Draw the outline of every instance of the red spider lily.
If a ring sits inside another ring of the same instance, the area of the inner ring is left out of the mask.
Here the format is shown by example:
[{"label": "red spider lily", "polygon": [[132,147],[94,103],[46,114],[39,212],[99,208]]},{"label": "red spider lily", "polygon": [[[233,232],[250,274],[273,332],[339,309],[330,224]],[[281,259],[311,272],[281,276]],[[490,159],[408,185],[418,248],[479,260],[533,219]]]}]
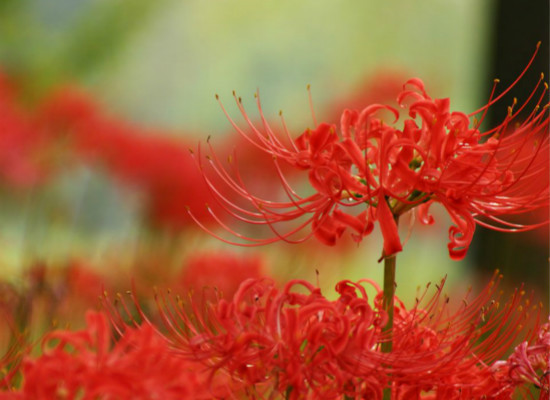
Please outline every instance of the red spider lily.
[{"label": "red spider lily", "polygon": [[532,344],[526,341],[517,346],[512,354],[508,359],[505,364],[508,369],[509,376],[516,382],[524,383],[525,382],[533,384],[541,390],[541,400],[544,396],[550,396],[550,323],[546,323],[540,327],[536,340]]},{"label": "red spider lily", "polygon": [[[410,309],[396,298],[394,329],[392,334],[382,330],[388,318],[382,307],[382,293],[376,284],[364,279],[357,283],[342,281],[337,284],[338,299],[331,301],[325,298],[317,288],[305,281],[292,280],[279,290],[269,279],[249,279],[243,282],[231,301],[220,299],[206,308],[195,308],[193,313],[177,298],[157,296],[161,324],[167,332],[167,338],[183,357],[202,364],[215,376],[221,372],[230,375],[233,381],[245,385],[235,394],[250,398],[274,398],[280,395],[290,399],[381,398],[384,388],[390,386],[393,399],[507,399],[525,384],[525,379],[516,379],[504,361],[499,361],[517,339],[525,340],[532,349],[539,349],[531,322],[540,310],[534,310],[520,289],[505,304],[496,290],[499,277],[491,281],[478,297],[472,300],[465,298],[459,308],[452,312],[448,298],[442,294],[444,280],[432,297],[426,296],[427,289]],[[123,314],[106,301],[115,326],[124,327],[122,315],[132,316],[130,308],[122,301]],[[380,351],[382,343],[393,339],[393,347],[390,353]],[[373,301],[369,301],[365,284],[373,287],[377,293]],[[146,324],[153,324],[147,318],[136,303],[139,313]]]},{"label": "red spider lily", "polygon": [[535,336],[532,329],[533,321],[536,328],[541,307],[530,307],[531,299],[524,299],[525,292],[517,289],[507,302],[502,302],[502,292],[497,292],[498,280],[494,278],[476,299],[469,300],[468,296],[464,299],[461,307],[455,311],[450,310],[448,297],[441,295],[441,288],[437,291],[435,296],[426,302],[418,298],[415,307],[409,310],[396,298],[392,353],[389,355],[391,368],[393,398],[400,399],[482,399],[486,398],[507,399],[525,382],[513,381],[501,367],[502,359],[520,336],[524,336],[525,343],[533,343]]},{"label": "red spider lily", "polygon": [[191,292],[190,295],[194,303],[199,303],[203,297],[205,288],[214,288],[221,297],[226,298],[232,298],[235,293],[239,288],[241,282],[248,278],[259,278],[265,275],[265,268],[264,261],[259,254],[245,256],[225,251],[214,253],[196,253],[186,260],[180,275],[176,278],[176,282],[177,287],[181,287],[183,291]]},{"label": "red spider lily", "polygon": [[[188,152],[188,146],[185,141],[169,137],[167,133],[144,129],[108,115],[94,100],[75,89],[66,88],[55,93],[43,103],[38,119],[42,129],[50,132],[51,137],[63,137],[69,144],[75,158],[102,165],[113,176],[143,193],[149,218],[155,225],[174,230],[180,230],[194,225],[187,214],[186,205],[204,210],[203,204],[212,199]],[[208,217],[205,211],[203,217]]]},{"label": "red spider lily", "polygon": [[43,339],[43,354],[36,358],[27,358],[22,366],[23,383],[21,388],[10,393],[12,399],[96,398],[109,399],[149,399],[153,398],[172,399],[209,399],[215,397],[229,396],[226,388],[222,386],[217,387],[204,385],[206,381],[199,366],[175,354],[164,339],[150,326],[128,328],[112,347],[110,344],[111,336],[106,316],[95,312],[88,312],[86,316],[88,326],[85,330],[73,332],[67,331],[53,331]]},{"label": "red spider lily", "polygon": [[[363,395],[367,398],[380,399],[387,379],[382,370],[380,357],[373,357],[372,362],[360,365],[352,360],[352,355],[361,349],[371,349],[374,354],[380,330],[388,318],[383,311],[377,312],[369,305],[365,289],[360,285],[345,281],[338,284],[340,299],[332,302],[323,297],[317,288],[305,281],[291,281],[281,290],[277,290],[270,279],[249,279],[243,282],[231,301],[221,299],[204,313],[196,308],[191,316],[170,298],[158,298],[163,323],[170,331],[169,337],[184,356],[209,368],[213,374],[219,371],[229,374],[234,381],[244,383],[243,389],[236,394],[251,398],[272,398],[282,394],[290,399],[302,399],[336,398],[345,394],[349,396]],[[112,311],[116,325],[122,325],[116,311]]]},{"label": "red spider lily", "polygon": [[411,133],[418,138],[415,143],[424,150],[418,153],[419,168],[417,177],[416,190],[428,194],[429,200],[419,206],[423,222],[431,222],[427,210],[433,202],[439,202],[446,208],[455,224],[449,231],[449,252],[454,259],[463,258],[471,241],[476,224],[500,231],[520,231],[540,227],[549,221],[525,226],[505,220],[500,217],[521,214],[547,207],[549,203],[548,168],[548,106],[544,104],[540,113],[539,110],[547,92],[546,83],[530,117],[511,129],[511,125],[533,96],[541,81],[537,85],[528,100],[517,111],[510,107],[508,117],[498,126],[481,134],[477,127],[480,123],[469,129],[468,119],[480,111],[484,111],[505,93],[492,100],[482,109],[468,115],[460,113],[449,113],[449,101],[429,99],[420,80],[412,80],[408,82],[415,90],[402,92],[398,101],[404,101],[407,97],[416,99],[409,107],[409,116],[414,117],[419,116],[422,121],[421,127],[414,126]]},{"label": "red spider lily", "polygon": [[[236,102],[247,124],[250,135],[236,124],[224,110],[230,122],[240,135],[272,158],[287,197],[286,201],[268,200],[253,194],[239,172],[236,156],[229,160],[229,167],[225,166],[209,144],[211,155],[206,158],[214,173],[206,171],[199,148],[198,162],[207,182],[222,208],[238,220],[257,225],[267,225],[275,237],[261,239],[238,233],[211,211],[221,226],[245,242],[236,243],[219,237],[224,241],[245,246],[260,245],[282,240],[293,243],[300,242],[313,235],[326,244],[333,245],[346,229],[351,229],[354,240],[359,241],[372,231],[374,222],[378,222],[384,238],[384,255],[388,256],[403,250],[396,225],[400,215],[418,206],[422,223],[434,222],[427,210],[435,202],[441,203],[447,210],[454,224],[449,230],[449,251],[452,258],[459,259],[465,256],[477,224],[501,231],[521,231],[539,227],[549,221],[524,225],[506,220],[503,216],[519,214],[549,206],[549,186],[546,179],[542,184],[539,175],[549,170],[548,107],[544,102],[548,86],[540,80],[527,100],[516,109],[516,104],[509,108],[509,114],[501,124],[482,133],[479,128],[487,111],[515,85],[531,65],[532,59],[513,85],[495,97],[493,92],[487,105],[472,113],[450,112],[450,99],[433,99],[426,93],[423,82],[417,79],[408,80],[398,98],[398,104],[409,112],[401,128],[395,127],[400,115],[397,109],[387,105],[373,104],[361,110],[344,110],[339,126],[322,123],[293,140],[282,119],[285,135],[277,135],[264,118],[258,95],[257,104],[262,122],[260,126],[252,124],[238,97]],[[290,185],[282,172],[283,163],[306,171],[314,193],[307,196],[299,195]],[[533,110],[520,124],[515,122],[530,103]],[[381,116],[382,112],[389,113],[393,121],[389,125]],[[243,205],[232,200],[235,194],[240,195],[247,204]],[[311,231],[299,237],[295,234],[311,226]],[[289,229],[280,227],[287,222],[295,222]],[[471,122],[477,114],[482,114],[479,122]],[[223,188],[223,184],[230,190],[228,195]],[[200,218],[193,216],[200,225]]]}]

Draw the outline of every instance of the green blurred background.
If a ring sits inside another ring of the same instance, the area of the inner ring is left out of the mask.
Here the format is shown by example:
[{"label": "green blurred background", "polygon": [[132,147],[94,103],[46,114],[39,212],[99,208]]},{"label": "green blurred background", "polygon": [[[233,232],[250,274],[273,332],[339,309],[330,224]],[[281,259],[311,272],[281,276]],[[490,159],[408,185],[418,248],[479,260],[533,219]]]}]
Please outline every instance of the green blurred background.
[{"label": "green blurred background", "polygon": [[[197,143],[212,134],[214,144],[232,131],[213,95],[217,93],[233,115],[231,90],[237,90],[250,114],[255,114],[253,94],[259,88],[265,115],[275,118],[281,108],[291,129],[297,134],[312,125],[305,85],[311,84],[315,112],[320,121],[333,103],[354,94],[366,80],[382,72],[395,71],[399,76],[423,78],[433,97],[450,97],[452,109],[468,112],[484,105],[496,74],[497,44],[503,29],[523,39],[522,52],[513,49],[513,40],[498,44],[498,49],[509,47],[514,59],[503,61],[517,72],[524,67],[538,40],[546,40],[542,47],[548,47],[547,24],[529,38],[513,24],[500,26],[500,13],[506,2],[469,0],[367,1],[279,1],[227,0],[223,1],[129,0],[3,0],[0,4],[0,67],[20,84],[25,102],[31,107],[57,87],[70,83],[86,90],[112,114],[119,118]],[[145,247],[169,254],[176,268],[185,256],[196,249],[229,248],[204,234],[185,232],[174,236],[148,229],[142,221],[139,196],[117,189],[109,177],[88,168],[69,168],[46,187],[15,195],[5,188],[0,199],[0,270],[3,276],[16,282],[24,269],[37,260],[56,266],[71,258],[85,259],[93,265],[130,265]],[[534,241],[528,234],[502,240],[502,234],[483,241],[485,234],[478,228],[469,256],[462,262],[451,261],[446,250],[448,219],[441,211],[434,228],[416,227],[398,260],[398,295],[406,299],[414,295],[417,286],[448,276],[452,290],[472,285],[483,286],[487,279],[478,277],[500,267],[510,274],[509,284],[516,285],[528,274],[539,284],[540,296],[548,304],[548,261],[546,232],[534,251],[527,243]],[[381,283],[383,270],[378,263],[382,240],[374,233],[359,246],[332,251],[309,246],[274,245],[255,250],[266,254],[271,273],[281,279],[299,277],[314,281],[318,270],[320,286],[329,294],[336,279],[372,278]],[[526,247],[533,258],[525,265],[523,256],[498,258],[503,246],[509,249]],[[537,24],[517,11],[515,23]],[[402,237],[407,236],[407,223],[402,223]],[[547,17],[538,7],[534,12]]]}]

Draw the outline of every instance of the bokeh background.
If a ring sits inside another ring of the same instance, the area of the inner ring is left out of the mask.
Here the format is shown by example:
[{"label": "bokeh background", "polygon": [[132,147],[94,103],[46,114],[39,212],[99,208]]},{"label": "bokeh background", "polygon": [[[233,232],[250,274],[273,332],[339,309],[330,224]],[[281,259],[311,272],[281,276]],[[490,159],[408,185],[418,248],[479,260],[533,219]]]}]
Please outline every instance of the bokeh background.
[{"label": "bokeh background", "polygon": [[[227,0],[223,1],[179,0],[4,0],[0,2],[0,61],[2,97],[0,144],[0,276],[3,281],[2,305],[20,310],[19,325],[61,323],[78,324],[78,300],[93,303],[104,287],[125,290],[132,282],[145,297],[155,286],[224,285],[219,278],[240,279],[265,273],[281,281],[298,277],[318,283],[328,296],[338,279],[383,278],[379,259],[382,239],[375,232],[358,246],[347,243],[328,249],[312,242],[297,246],[278,244],[250,250],[231,246],[210,237],[187,218],[186,205],[202,206],[205,191],[187,151],[207,139],[222,153],[238,145],[237,137],[213,96],[217,93],[230,114],[240,121],[231,93],[235,89],[252,118],[257,119],[253,94],[259,89],[265,116],[276,124],[281,109],[291,131],[297,135],[313,125],[306,86],[311,85],[314,111],[319,120],[333,120],[347,104],[368,101],[394,101],[392,95],[408,77],[422,77],[433,97],[450,97],[452,109],[468,112],[485,104],[495,77],[505,89],[526,65],[538,41],[542,41],[540,54],[514,96],[524,99],[542,72],[548,72],[548,1],[518,2],[490,0],[348,1],[344,2]],[[546,306],[549,300],[548,253],[548,229],[513,235],[477,230],[468,256],[461,262],[451,261],[446,248],[449,218],[435,209],[437,224],[429,228],[402,222],[402,237],[411,236],[398,258],[397,294],[406,301],[413,299],[418,288],[447,276],[447,293],[460,299],[466,287],[483,287],[496,267],[505,273],[503,286],[515,287],[524,282]],[[260,169],[263,164],[252,156],[243,158],[242,169],[250,168],[253,185],[268,192],[279,183]],[[498,109],[487,119],[489,124],[503,118]],[[494,106],[504,112],[511,98]]]}]

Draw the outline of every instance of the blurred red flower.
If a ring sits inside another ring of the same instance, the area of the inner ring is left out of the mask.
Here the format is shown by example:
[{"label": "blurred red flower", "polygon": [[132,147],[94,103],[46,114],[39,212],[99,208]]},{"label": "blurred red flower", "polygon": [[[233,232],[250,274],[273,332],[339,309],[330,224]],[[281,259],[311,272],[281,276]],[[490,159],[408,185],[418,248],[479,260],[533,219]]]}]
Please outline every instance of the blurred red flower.
[{"label": "blurred red flower", "polygon": [[191,297],[193,302],[199,303],[206,291],[214,289],[220,297],[231,299],[239,287],[241,282],[249,278],[259,278],[266,275],[265,264],[260,254],[252,255],[244,255],[226,251],[202,253],[195,253],[187,259],[177,280],[178,284],[184,292],[190,292]]},{"label": "blurred red flower", "polygon": [[0,183],[12,188],[29,188],[41,183],[48,175],[50,166],[47,161],[47,148],[50,142],[34,125],[33,115],[28,112],[19,104],[16,85],[12,83],[9,77],[0,72]]},{"label": "blurred red flower", "polygon": [[385,68],[372,72],[367,76],[348,94],[339,99],[331,101],[325,113],[325,119],[331,123],[339,123],[341,116],[341,110],[346,109],[361,109],[370,104],[388,104],[393,106],[397,106],[397,96],[402,90],[404,81],[408,79],[410,75],[402,71],[395,69],[389,69]]},{"label": "blurred red flower", "polygon": [[507,368],[510,378],[519,383],[529,383],[534,385],[540,389],[541,393],[541,400],[545,396],[550,397],[550,322],[541,326],[537,334],[536,339],[531,342],[526,341],[517,346],[511,355],[504,364],[502,368]]},{"label": "blurred red flower", "polygon": [[218,386],[209,381],[203,369],[198,365],[175,354],[170,348],[168,342],[159,335],[152,326],[146,325],[135,328],[128,327],[111,347],[111,334],[107,318],[102,313],[88,312],[86,316],[87,328],[81,331],[54,331],[46,335],[43,341],[42,355],[35,358],[26,357],[22,369],[24,379],[21,389],[10,393],[12,399],[96,398],[109,399],[149,399],[153,398],[172,399],[209,399],[215,397],[227,396],[229,392],[223,383]]},{"label": "blurred red flower", "polygon": [[165,132],[142,128],[110,116],[89,96],[73,88],[63,88],[52,94],[41,107],[39,119],[44,130],[49,130],[52,137],[62,138],[67,141],[76,159],[102,166],[111,175],[141,192],[144,196],[149,219],[154,225],[173,230],[178,230],[194,226],[187,213],[187,207],[191,207],[200,215],[207,219],[209,215],[203,205],[211,200],[211,196],[189,153],[189,146],[184,139],[176,138]]}]

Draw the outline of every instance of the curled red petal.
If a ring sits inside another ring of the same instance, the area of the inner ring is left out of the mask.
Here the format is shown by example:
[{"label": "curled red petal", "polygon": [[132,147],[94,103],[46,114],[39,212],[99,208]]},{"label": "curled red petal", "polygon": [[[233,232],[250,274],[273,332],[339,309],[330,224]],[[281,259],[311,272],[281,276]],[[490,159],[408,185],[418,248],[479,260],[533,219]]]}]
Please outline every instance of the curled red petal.
[{"label": "curled red petal", "polygon": [[378,204],[378,220],[384,240],[383,248],[385,257],[390,256],[398,252],[402,251],[402,247],[396,222],[394,217],[385,199],[381,195]]}]

